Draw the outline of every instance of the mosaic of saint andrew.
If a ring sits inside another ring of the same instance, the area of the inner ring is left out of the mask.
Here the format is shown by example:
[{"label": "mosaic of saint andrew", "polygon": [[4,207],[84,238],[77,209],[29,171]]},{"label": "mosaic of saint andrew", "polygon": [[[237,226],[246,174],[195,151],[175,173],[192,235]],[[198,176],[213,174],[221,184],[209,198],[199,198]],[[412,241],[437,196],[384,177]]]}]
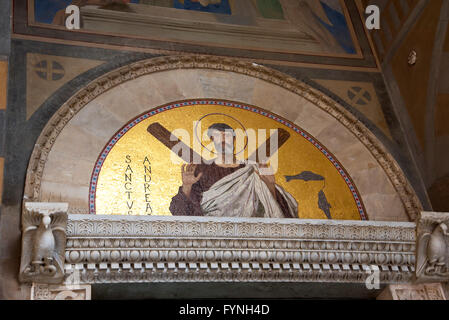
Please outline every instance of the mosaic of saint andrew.
[{"label": "mosaic of saint andrew", "polygon": [[229,102],[213,101],[190,101],[177,103],[149,111],[129,123],[113,137],[98,159],[92,177],[90,197],[90,212],[98,214],[161,215],[227,217],[342,219],[354,220],[365,219],[365,210],[358,193],[350,177],[334,157],[308,133],[280,118],[257,108]]},{"label": "mosaic of saint andrew", "polygon": [[[86,8],[82,12],[83,26],[88,29],[107,32],[115,32],[132,35],[156,36],[173,40],[196,42],[202,40],[206,43],[213,43],[233,47],[245,46],[276,51],[297,51],[336,54],[356,54],[355,39],[352,34],[352,25],[346,20],[344,3],[339,0],[57,0],[34,0],[35,22],[64,26],[66,17],[65,7],[71,3]],[[115,15],[108,18],[107,25],[102,22],[105,12],[92,11],[93,6],[102,9],[123,12],[123,19]],[[141,26],[133,25],[127,29],[127,25],[137,18]],[[116,19],[118,26],[113,26],[111,19]],[[196,37],[199,32],[203,33],[203,38]],[[129,13],[140,15],[124,17]],[[144,23],[146,15],[148,19],[148,25]],[[262,35],[269,40],[264,42]],[[158,26],[151,25],[157,21]],[[243,37],[246,41],[242,42]]]},{"label": "mosaic of saint andrew", "polygon": [[[285,218],[297,218],[297,201],[280,186],[276,184],[273,169],[267,164],[254,163],[254,164],[244,163],[237,161],[235,153],[235,143],[236,139],[234,129],[225,123],[215,123],[208,128],[207,133],[215,147],[217,157],[211,161],[202,161],[200,165],[192,164],[182,165],[182,185],[170,204],[170,210],[173,215],[220,216]],[[261,172],[260,168],[266,169]]]}]

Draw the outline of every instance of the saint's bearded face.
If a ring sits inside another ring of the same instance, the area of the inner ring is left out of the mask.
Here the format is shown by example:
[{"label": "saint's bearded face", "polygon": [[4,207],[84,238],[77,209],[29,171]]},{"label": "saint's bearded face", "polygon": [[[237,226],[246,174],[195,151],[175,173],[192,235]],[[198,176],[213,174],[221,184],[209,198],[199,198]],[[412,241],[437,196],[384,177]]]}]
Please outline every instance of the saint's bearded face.
[{"label": "saint's bearded face", "polygon": [[234,155],[234,147],[235,141],[234,132],[231,130],[220,131],[218,130],[213,130],[211,133],[211,137],[210,137],[214,144],[216,150],[219,155]]}]

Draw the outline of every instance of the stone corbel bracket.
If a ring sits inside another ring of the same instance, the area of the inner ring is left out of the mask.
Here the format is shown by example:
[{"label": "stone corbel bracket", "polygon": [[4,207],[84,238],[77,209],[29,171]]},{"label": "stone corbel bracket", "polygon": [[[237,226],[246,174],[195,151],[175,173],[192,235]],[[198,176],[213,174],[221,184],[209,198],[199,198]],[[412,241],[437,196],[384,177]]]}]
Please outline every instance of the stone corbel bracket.
[{"label": "stone corbel bracket", "polygon": [[64,284],[128,283],[145,282],[214,282],[254,281],[261,282],[341,282],[364,283],[374,270],[378,270],[378,276],[381,283],[399,283],[408,282],[414,277],[415,255],[415,223],[404,223],[361,221],[332,221],[288,219],[251,219],[188,217],[70,215],[67,227],[67,239],[65,271],[66,277]]},{"label": "stone corbel bracket", "polygon": [[55,284],[61,283],[64,278],[64,260],[65,254],[68,203],[40,203],[28,202],[24,204],[24,211],[22,217],[22,251],[19,278],[20,282]]},{"label": "stone corbel bracket", "polygon": [[445,282],[449,281],[449,213],[422,212],[419,217],[417,224],[417,250],[416,255],[417,259],[416,272],[416,280],[418,283],[423,282]]}]

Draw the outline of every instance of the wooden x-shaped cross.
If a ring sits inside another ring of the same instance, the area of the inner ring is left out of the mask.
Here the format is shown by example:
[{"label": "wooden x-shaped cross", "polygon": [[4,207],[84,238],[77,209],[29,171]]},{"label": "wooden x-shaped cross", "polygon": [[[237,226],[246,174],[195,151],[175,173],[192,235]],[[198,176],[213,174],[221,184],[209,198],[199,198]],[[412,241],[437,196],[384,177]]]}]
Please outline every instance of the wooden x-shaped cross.
[{"label": "wooden x-shaped cross", "polygon": [[[209,163],[205,159],[176,137],[172,133],[159,123],[155,122],[148,126],[147,131],[169,149],[173,151],[175,146],[177,145],[180,147],[177,155],[181,158],[188,163],[193,163],[193,159],[201,159],[202,163]],[[257,163],[264,163],[268,162],[269,158],[281,147],[286,143],[290,136],[290,134],[285,130],[281,128],[278,128],[278,140],[277,149],[271,154],[266,153],[270,150],[270,144],[271,136],[260,146],[257,149],[248,159],[253,160]],[[258,155],[268,155],[268,157],[264,159],[260,159]],[[188,150],[191,151],[187,154],[182,150]]]}]

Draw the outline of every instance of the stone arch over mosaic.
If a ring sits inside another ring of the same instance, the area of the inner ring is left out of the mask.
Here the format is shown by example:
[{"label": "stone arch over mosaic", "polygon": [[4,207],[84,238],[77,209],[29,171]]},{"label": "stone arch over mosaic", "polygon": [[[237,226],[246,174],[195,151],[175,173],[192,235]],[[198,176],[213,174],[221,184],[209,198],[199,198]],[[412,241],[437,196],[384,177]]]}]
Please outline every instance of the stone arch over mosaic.
[{"label": "stone arch over mosaic", "polygon": [[[138,62],[109,73],[91,83],[66,102],[48,123],[37,143],[29,164],[25,194],[26,198],[41,201],[69,201],[71,213],[89,213],[89,189],[92,173],[99,155],[112,136],[132,119],[156,107],[183,100],[194,99],[228,100],[255,106],[288,120],[314,137],[339,161],[353,181],[365,206],[367,218],[371,220],[412,220],[421,206],[400,168],[375,137],[344,109],[326,96],[305,84],[276,71],[257,65],[229,59],[217,59],[200,56],[154,58]],[[397,212],[394,217],[389,212]]]}]

